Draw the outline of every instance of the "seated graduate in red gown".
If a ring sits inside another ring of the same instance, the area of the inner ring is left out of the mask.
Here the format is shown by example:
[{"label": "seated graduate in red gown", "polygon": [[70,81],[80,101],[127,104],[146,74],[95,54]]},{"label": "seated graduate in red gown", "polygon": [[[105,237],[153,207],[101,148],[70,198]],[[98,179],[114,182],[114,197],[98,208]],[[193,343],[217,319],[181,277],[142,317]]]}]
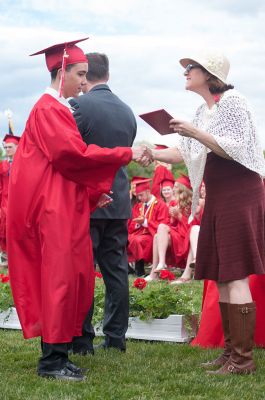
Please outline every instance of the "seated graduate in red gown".
[{"label": "seated graduate in red gown", "polygon": [[84,380],[83,371],[69,360],[67,343],[71,342],[74,336],[82,336],[82,324],[92,303],[94,284],[94,270],[92,249],[89,231],[90,212],[99,204],[103,205],[108,202],[106,194],[110,191],[116,173],[121,166],[129,163],[139,150],[123,147],[111,149],[85,144],[81,137],[71,111],[67,98],[78,96],[82,86],[86,81],[86,75],[88,68],[87,59],[83,51],[75,45],[79,40],[50,47],[35,54],[45,54],[47,67],[51,74],[51,85],[36,103],[30,114],[13,161],[9,184],[8,214],[7,223],[7,244],[10,279],[14,300],[25,338],[41,337],[42,355],[38,364],[38,374],[42,377],[73,381]]},{"label": "seated graduate in red gown", "polygon": [[[154,173],[153,177],[151,193],[158,199],[161,199],[161,183],[166,179],[173,180],[175,179],[171,171],[172,166],[173,165],[154,160]],[[155,147],[156,150],[169,148],[166,145],[156,144]]]},{"label": "seated graduate in red gown", "polygon": [[[196,212],[192,221],[189,226],[186,237],[186,245],[189,237],[189,249],[185,268],[182,273],[182,275],[171,283],[173,284],[179,284],[188,283],[192,281],[195,266],[197,249],[200,226],[202,216],[204,208],[205,200],[205,186],[203,182],[202,182],[200,190],[200,196],[199,203],[197,207]],[[176,184],[176,191],[178,192],[180,184],[177,179]],[[181,176],[180,180],[184,179]]]},{"label": "seated graduate in red gown", "polygon": [[5,150],[7,159],[0,161],[0,250],[1,254],[0,259],[1,266],[7,265],[6,240],[6,220],[8,197],[8,193],[9,179],[13,158],[16,152],[20,137],[16,136],[12,134],[6,134],[3,140]]},{"label": "seated graduate in red gown", "polygon": [[160,224],[154,239],[153,246],[153,262],[150,274],[146,279],[149,280],[155,280],[159,278],[159,272],[162,270],[167,268],[166,260],[170,260],[171,263],[180,267],[185,266],[188,257],[190,245],[190,237],[191,231],[194,225],[198,225],[199,222],[196,216],[190,224],[188,220],[191,212],[191,207],[192,191],[189,179],[187,176],[183,175],[176,180],[176,185],[175,190],[177,205],[173,206],[170,214],[171,220],[169,224]]},{"label": "seated graduate in red gown", "polygon": [[[178,218],[176,218],[176,210],[178,210],[178,202],[175,195],[174,187],[175,181],[167,178],[161,182],[161,197],[165,202],[168,207],[169,217],[169,226],[176,226],[178,222]],[[173,268],[175,263],[174,258],[171,254],[171,247],[169,246],[166,253],[166,264],[168,268]],[[156,261],[158,255],[157,242],[157,234],[153,243],[153,265],[159,263],[159,260]],[[156,275],[153,276],[156,277]]]},{"label": "seated graduate in red gown", "polygon": [[168,223],[169,219],[168,214],[168,209],[164,201],[158,199],[153,195],[151,193],[150,183],[151,179],[143,177],[141,181],[136,181],[136,195],[139,202],[135,204],[132,210],[132,218],[129,222],[128,227],[129,234],[127,252],[128,250],[128,258],[129,262],[135,261],[135,270],[137,275],[141,276],[145,274],[144,269],[144,262],[148,263],[152,261],[152,252],[153,238],[157,230],[158,225],[161,223]]},{"label": "seated graduate in red gown", "polygon": [[192,190],[189,178],[185,175],[181,175],[175,182],[175,194],[178,201],[178,208],[176,211],[176,215],[178,222],[176,225],[171,227],[170,231],[171,251],[175,260],[175,264],[180,268],[184,267],[187,259],[189,248],[189,235],[191,226],[195,224],[194,220],[190,225],[188,221],[191,211],[192,194]]},{"label": "seated graduate in red gown", "polygon": [[[191,343],[192,346],[199,346],[205,348],[224,347],[224,337],[219,304],[219,295],[216,283],[215,281],[205,280],[202,304],[202,311],[199,329],[197,335]],[[265,275],[250,275],[249,279],[250,289],[253,299],[256,303],[256,325],[254,339],[256,346],[265,347],[265,320],[264,316],[265,302]]]},{"label": "seated graduate in red gown", "polygon": [[[179,209],[177,208],[178,203],[175,197],[174,190],[174,184],[175,180],[167,178],[162,181],[160,187],[161,198],[165,201],[168,209],[168,222],[166,226],[175,226],[178,222],[174,215],[175,215],[175,209]],[[163,251],[159,253],[158,248],[160,248],[158,244],[158,240],[162,240],[162,243],[165,239],[164,234],[169,235],[165,231],[162,237],[157,232],[154,237],[153,242],[153,248],[152,263],[151,270],[149,275],[144,278],[148,281],[155,280],[159,280],[158,273],[154,272],[157,267],[159,263],[160,259],[166,259],[167,265],[170,267],[173,263],[170,250],[170,245],[166,250],[164,245],[163,247]],[[158,226],[158,231],[161,232],[161,227],[165,225],[164,222]],[[164,260],[164,268],[168,268],[167,267]]]}]

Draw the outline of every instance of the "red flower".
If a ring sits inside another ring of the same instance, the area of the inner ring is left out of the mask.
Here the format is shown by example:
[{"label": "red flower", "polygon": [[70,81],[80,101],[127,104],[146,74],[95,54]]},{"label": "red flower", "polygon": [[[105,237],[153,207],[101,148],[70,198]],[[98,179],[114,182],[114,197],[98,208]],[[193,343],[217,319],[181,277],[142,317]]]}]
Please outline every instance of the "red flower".
[{"label": "red flower", "polygon": [[2,273],[1,279],[2,283],[6,283],[9,282],[9,276],[8,275],[4,276]]},{"label": "red flower", "polygon": [[163,269],[165,270],[161,270],[160,275],[160,279],[164,280],[168,280],[171,281],[175,280],[175,275],[171,272],[167,270]]},{"label": "red flower", "polygon": [[102,279],[103,276],[102,275],[100,272],[95,272],[95,277],[100,278],[98,279]]},{"label": "red flower", "polygon": [[133,286],[136,288],[140,290],[142,290],[146,287],[147,283],[148,282],[144,279],[142,278],[138,278],[134,281]]},{"label": "red flower", "polygon": [[218,103],[220,101],[221,95],[220,94],[217,94],[213,95],[213,96],[215,103]]}]

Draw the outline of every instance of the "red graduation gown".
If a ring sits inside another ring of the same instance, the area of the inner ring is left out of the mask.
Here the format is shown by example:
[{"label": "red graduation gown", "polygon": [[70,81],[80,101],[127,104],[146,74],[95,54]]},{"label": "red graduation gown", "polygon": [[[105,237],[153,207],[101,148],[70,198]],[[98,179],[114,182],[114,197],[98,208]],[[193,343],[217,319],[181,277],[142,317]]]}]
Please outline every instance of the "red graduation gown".
[{"label": "red graduation gown", "polygon": [[[173,253],[172,255],[172,250],[171,246],[169,246],[166,253],[166,264],[168,267],[169,268],[175,267],[176,263],[175,258]],[[169,214],[169,227],[175,227],[172,229],[176,229],[177,225],[179,221],[177,218],[171,217]],[[174,199],[173,201],[172,199],[168,205],[168,210],[170,207],[174,207],[178,205],[178,201]],[[169,210],[167,211],[169,212]]]},{"label": "red graduation gown", "polygon": [[136,203],[132,210],[132,218],[129,222],[128,227],[129,234],[128,239],[128,245],[127,249],[129,262],[135,261],[143,259],[147,262],[152,262],[152,250],[153,238],[155,234],[160,223],[168,224],[169,222],[168,208],[165,203],[161,200],[155,199],[153,203],[149,208],[146,216],[148,223],[148,227],[140,226],[133,221],[133,219],[143,215],[143,211],[144,203]]},{"label": "red graduation gown", "polygon": [[[224,340],[219,307],[219,295],[216,283],[215,281],[205,280],[204,284],[204,288],[202,308],[202,312],[199,329],[196,338],[190,343],[194,346],[209,347],[224,347]],[[251,275],[249,278],[250,288],[253,299],[256,303],[256,327],[254,339],[256,346],[265,347],[265,321],[264,317],[265,301],[265,275]]]},{"label": "red graduation gown", "polygon": [[188,222],[188,217],[183,214],[181,220],[178,221],[177,224],[170,226],[171,251],[171,255],[173,262],[173,264],[179,267],[184,267],[185,265],[189,250],[189,240],[190,226]]},{"label": "red graduation gown", "polygon": [[7,208],[8,194],[9,174],[10,168],[10,164],[7,160],[3,160],[5,161],[0,162],[0,250],[2,251],[6,251],[6,218]]},{"label": "red graduation gown", "polygon": [[171,253],[171,262],[181,268],[184,268],[186,263],[189,251],[190,245],[190,234],[192,226],[196,225],[200,225],[201,215],[197,217],[199,218],[194,217],[191,223],[188,222],[188,217],[184,214],[182,214],[182,218],[176,224],[171,224],[170,229],[171,249],[170,247]]},{"label": "red graduation gown", "polygon": [[175,179],[171,171],[169,171],[165,166],[161,165],[160,165],[158,166],[157,166],[154,172],[154,173],[151,192],[157,199],[161,199],[161,182],[165,179],[173,180],[174,181]]},{"label": "red graduation gown", "polygon": [[178,205],[178,202],[175,198],[173,201],[172,199],[168,205],[167,203],[169,218],[169,226],[173,226],[176,227],[178,223],[178,219],[174,217],[171,217],[169,213],[169,209],[170,207],[174,207]]},{"label": "red graduation gown", "polygon": [[44,94],[36,104],[31,112],[14,158],[10,179],[7,224],[7,232],[10,280],[15,303],[25,338],[41,336],[44,342],[51,343],[70,342],[74,336],[80,336],[82,332],[82,323],[92,302],[94,283],[94,271],[91,242],[89,232],[90,206],[96,204],[101,193],[109,191],[117,170],[131,160],[132,153],[130,148],[103,149],[95,145],[86,145],[81,138],[74,119],[69,109],[54,98],[48,94]]}]

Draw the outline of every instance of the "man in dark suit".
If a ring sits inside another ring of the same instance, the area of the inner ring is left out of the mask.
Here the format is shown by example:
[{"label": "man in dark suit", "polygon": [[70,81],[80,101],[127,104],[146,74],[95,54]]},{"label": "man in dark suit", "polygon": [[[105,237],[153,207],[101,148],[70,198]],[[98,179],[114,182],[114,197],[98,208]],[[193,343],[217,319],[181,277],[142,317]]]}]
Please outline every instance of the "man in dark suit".
[{"label": "man in dark suit", "polygon": [[[115,347],[122,351],[126,350],[125,336],[128,326],[128,314],[129,310],[128,299],[128,265],[126,249],[128,235],[127,222],[131,215],[131,208],[129,194],[129,184],[126,170],[123,166],[117,173],[112,188],[112,194],[113,202],[105,209],[97,209],[91,216],[91,235],[93,246],[94,260],[100,267],[106,288],[105,303],[105,313],[103,325],[103,331],[105,335],[104,348]],[[109,77],[109,63],[106,55],[98,53],[87,53],[88,64],[87,83],[83,87],[83,95],[76,99],[69,101],[74,109],[74,116],[83,139],[88,144],[94,144],[104,147],[112,148],[116,146],[132,146],[136,133],[136,121],[132,110],[113,93],[107,84]],[[91,323],[93,312],[92,308],[85,319],[83,326],[83,336],[75,338],[73,342],[73,352],[82,354],[93,353],[93,346],[94,330]]]}]

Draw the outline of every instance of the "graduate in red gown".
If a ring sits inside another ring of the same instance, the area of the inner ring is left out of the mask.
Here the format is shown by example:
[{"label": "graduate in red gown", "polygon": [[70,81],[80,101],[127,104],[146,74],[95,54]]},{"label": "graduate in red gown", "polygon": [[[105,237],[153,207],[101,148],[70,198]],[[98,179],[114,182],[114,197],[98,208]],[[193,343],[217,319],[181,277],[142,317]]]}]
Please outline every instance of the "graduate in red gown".
[{"label": "graduate in red gown", "polygon": [[[161,183],[166,179],[173,180],[175,179],[171,171],[171,164],[168,164],[157,161],[155,161],[154,164],[155,168],[153,177],[151,193],[158,199],[161,199]],[[168,147],[157,143],[155,149],[165,149]]]},{"label": "graduate in red gown", "polygon": [[[191,343],[192,346],[198,346],[206,348],[224,347],[224,338],[219,303],[219,293],[215,281],[205,280],[202,304],[202,312],[199,329],[197,335]],[[250,288],[253,299],[256,303],[256,325],[254,338],[256,346],[265,347],[265,321],[264,317],[265,301],[265,275],[250,275],[249,280]]]},{"label": "graduate in red gown", "polygon": [[0,162],[0,244],[1,258],[6,260],[6,219],[8,196],[8,189],[10,172],[12,163],[20,138],[20,137],[9,134],[5,135],[5,136],[3,141],[7,159]]},{"label": "graduate in red gown", "polygon": [[[150,262],[152,261],[152,250],[153,238],[157,230],[158,225],[161,223],[169,223],[168,209],[164,201],[158,199],[153,195],[151,193],[150,183],[151,179],[144,178],[140,181],[136,181],[136,195],[139,202],[134,205],[132,212],[132,218],[129,222],[128,228],[129,232],[128,243],[128,258],[129,262],[135,261]],[[145,273],[142,267],[141,274]]]},{"label": "graduate in red gown", "polygon": [[175,180],[174,179],[166,178],[161,182],[160,187],[161,198],[164,200],[169,209],[177,205],[177,201],[174,194],[174,184]]},{"label": "graduate in red gown", "polygon": [[[164,179],[161,183],[160,187],[161,197],[165,202],[168,209],[168,223],[166,224],[163,223],[158,226],[158,230],[153,239],[152,258],[152,265],[151,270],[149,275],[144,278],[148,281],[154,280],[158,280],[158,274],[153,272],[161,261],[164,267],[166,261],[168,266],[172,266],[173,262],[169,246],[167,249],[164,245],[161,252],[160,249],[160,241],[164,242],[164,234],[162,238],[159,234],[161,227],[166,227],[170,230],[170,226],[175,226],[178,222],[174,215],[176,211],[174,211],[177,206],[177,201],[174,195],[174,179]],[[166,231],[166,237],[168,234]]]},{"label": "graduate in red gown", "polygon": [[[175,231],[183,231],[183,240],[179,240],[182,246],[180,246],[181,250],[185,256],[186,260],[186,264],[181,276],[171,283],[174,284],[181,284],[191,282],[193,276],[195,265],[200,225],[205,203],[205,187],[203,183],[201,186],[199,203],[195,214],[193,219],[191,222],[187,221],[187,217],[188,216],[184,215],[184,220],[180,222],[179,226]],[[176,190],[182,198],[184,193],[181,194],[181,190],[183,192],[183,188],[181,189],[181,185],[187,185],[187,190],[191,190],[190,183],[188,177],[182,176],[176,180]],[[179,261],[183,264],[184,260],[183,259]],[[183,227],[183,221],[184,223],[184,230]],[[182,202],[180,200],[180,205]]]},{"label": "graduate in red gown", "polygon": [[171,220],[169,224],[159,224],[153,244],[153,263],[150,275],[146,278],[148,281],[153,280],[157,280],[159,277],[159,272],[167,268],[166,260],[169,265],[175,265],[180,267],[185,265],[189,253],[190,243],[190,233],[193,226],[198,223],[195,218],[190,224],[188,220],[190,212],[192,193],[190,182],[188,177],[183,175],[175,181],[178,185],[178,190],[175,191],[177,204],[171,207],[172,209],[170,215]]},{"label": "graduate in red gown", "polygon": [[181,175],[175,182],[175,191],[176,197],[178,201],[178,209],[176,214],[176,218],[178,223],[172,226],[170,230],[171,251],[173,255],[176,265],[180,267],[184,267],[188,256],[190,245],[190,233],[193,226],[200,224],[196,217],[189,224],[189,217],[191,212],[191,208],[192,190],[190,182],[189,177],[185,175]]},{"label": "graduate in red gown", "polygon": [[104,194],[109,192],[116,172],[122,165],[126,165],[137,152],[129,148],[119,148],[109,149],[85,144],[80,135],[66,98],[77,97],[85,80],[88,67],[86,57],[82,50],[75,45],[78,41],[52,46],[36,54],[45,54],[47,67],[51,74],[51,85],[36,103],[30,114],[16,154],[13,162],[9,185],[9,196],[7,226],[7,238],[9,261],[10,280],[15,303],[25,338],[42,337],[42,356],[39,361],[38,372],[39,376],[77,381],[84,379],[83,372],[68,359],[67,343],[74,337],[82,335],[82,323],[90,307],[93,296],[94,282],[94,269],[91,242],[89,234],[89,217],[96,204],[104,205],[109,201]]}]

